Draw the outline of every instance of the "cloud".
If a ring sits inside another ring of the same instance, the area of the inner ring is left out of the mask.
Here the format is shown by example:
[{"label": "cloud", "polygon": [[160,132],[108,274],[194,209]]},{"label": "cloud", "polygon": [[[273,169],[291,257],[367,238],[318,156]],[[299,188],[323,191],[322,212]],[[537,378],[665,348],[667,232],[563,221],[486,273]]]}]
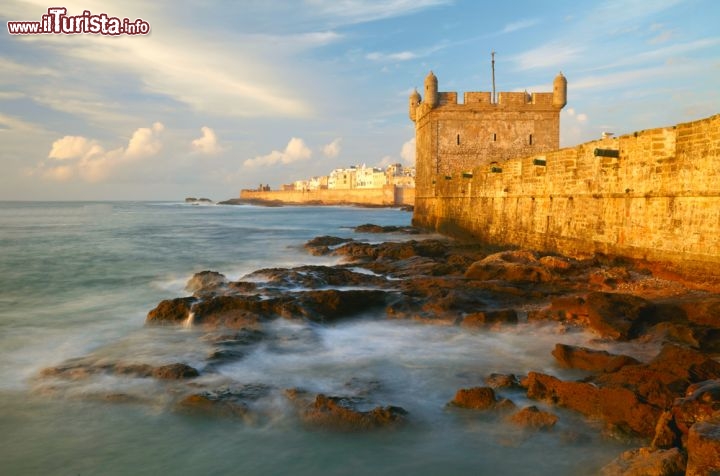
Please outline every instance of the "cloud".
[{"label": "cloud", "polygon": [[219,153],[222,149],[218,143],[216,134],[210,127],[204,126],[201,129],[202,135],[201,137],[192,141],[191,145],[194,150],[205,155],[213,155]]},{"label": "cloud", "polygon": [[374,52],[366,54],[366,59],[374,61],[406,61],[418,58],[418,54],[408,51],[404,51],[396,53],[387,53]]},{"label": "cloud", "polygon": [[556,42],[552,42],[511,57],[511,61],[515,63],[517,70],[526,70],[540,68],[556,67],[570,64],[583,53],[583,47],[573,46]]},{"label": "cloud", "polygon": [[410,15],[429,8],[451,4],[453,0],[389,0],[380,2],[364,0],[306,0],[306,4],[312,8],[318,14],[329,17],[342,24],[355,24],[396,17]]},{"label": "cloud", "polygon": [[412,138],[404,143],[402,146],[400,154],[401,158],[408,164],[414,166],[416,159],[416,139]]},{"label": "cloud", "polygon": [[526,20],[522,20],[506,24],[501,33],[509,33],[517,31],[528,28],[535,25],[541,21],[538,19],[528,19]]},{"label": "cloud", "polygon": [[[158,154],[162,148],[162,143],[159,136],[165,127],[157,121],[149,128],[138,128],[131,136],[126,147],[120,147],[107,151],[98,141],[81,136],[65,136],[53,142],[47,158],[53,161],[41,164],[38,170],[44,178],[57,181],[66,181],[76,176],[87,182],[101,182],[109,178],[117,168]],[[58,160],[62,165],[55,165]]]},{"label": "cloud", "polygon": [[66,136],[53,142],[48,158],[58,160],[73,160],[87,157],[102,150],[97,142],[81,136]]},{"label": "cloud", "polygon": [[252,159],[246,160],[243,165],[246,167],[269,166],[280,164],[288,164],[307,159],[311,157],[312,152],[301,138],[292,137],[283,152],[275,150],[268,154],[263,156],[258,156]]},{"label": "cloud", "polygon": [[332,158],[336,158],[340,154],[341,148],[340,144],[341,142],[341,138],[337,138],[330,143],[323,146],[322,150],[325,157]]}]

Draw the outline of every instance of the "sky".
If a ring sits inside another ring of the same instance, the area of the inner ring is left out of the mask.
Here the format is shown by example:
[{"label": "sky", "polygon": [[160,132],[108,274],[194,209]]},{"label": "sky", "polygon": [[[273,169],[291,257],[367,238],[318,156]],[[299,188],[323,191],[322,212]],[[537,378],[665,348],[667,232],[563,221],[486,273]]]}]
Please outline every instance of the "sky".
[{"label": "sky", "polygon": [[[237,197],[241,188],[274,187],[352,165],[383,166],[393,163],[414,164],[414,126],[408,117],[408,96],[416,86],[421,93],[425,76],[433,70],[443,91],[491,91],[491,50],[496,52],[496,91],[551,92],[553,79],[560,70],[568,79],[568,104],[561,114],[561,146],[570,146],[598,138],[604,132],[622,134],[699,119],[720,113],[720,2],[713,0],[629,0],[607,1],[567,0],[509,0],[504,2],[477,0],[204,0],[43,1],[2,0],[0,14],[0,200],[181,200],[189,195],[220,200]],[[50,7],[66,6],[68,15],[89,14],[143,20],[151,27],[148,35],[10,35],[7,21],[40,21]]]}]

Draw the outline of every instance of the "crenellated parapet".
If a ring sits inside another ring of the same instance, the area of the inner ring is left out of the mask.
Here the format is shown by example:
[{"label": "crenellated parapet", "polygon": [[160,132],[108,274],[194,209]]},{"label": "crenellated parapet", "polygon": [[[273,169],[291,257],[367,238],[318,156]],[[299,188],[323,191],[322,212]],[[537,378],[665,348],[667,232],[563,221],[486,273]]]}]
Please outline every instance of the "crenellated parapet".
[{"label": "crenellated parapet", "polygon": [[567,102],[567,81],[561,73],[554,79],[552,92],[499,92],[494,102],[491,92],[464,92],[462,103],[458,101],[458,92],[438,92],[438,79],[431,71],[424,81],[424,97],[416,90],[411,93],[409,100],[409,117],[416,125],[416,141],[417,187],[431,187],[431,176],[435,174],[451,174],[485,164],[552,150],[559,148],[560,112]]}]

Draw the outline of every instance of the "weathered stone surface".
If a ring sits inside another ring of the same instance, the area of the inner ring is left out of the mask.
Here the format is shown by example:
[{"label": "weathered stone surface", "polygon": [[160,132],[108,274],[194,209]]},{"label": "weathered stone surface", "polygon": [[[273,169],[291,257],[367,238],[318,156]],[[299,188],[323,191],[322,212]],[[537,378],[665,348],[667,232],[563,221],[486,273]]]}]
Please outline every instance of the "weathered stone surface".
[{"label": "weathered stone surface", "polygon": [[590,327],[604,337],[620,340],[626,340],[637,336],[637,326],[642,323],[643,311],[649,310],[650,304],[644,299],[633,295],[614,293],[594,292],[587,295],[586,300],[588,319]]},{"label": "weathered stone surface", "polygon": [[493,388],[489,387],[474,387],[466,389],[459,389],[456,393],[455,397],[447,404],[450,406],[469,409],[480,410],[510,410],[515,408],[515,404],[507,398],[497,399]]},{"label": "weathered stone surface", "polygon": [[573,368],[595,372],[614,372],[627,365],[635,365],[641,362],[629,356],[609,354],[607,351],[595,350],[583,347],[560,344],[558,342],[552,352],[552,354],[561,366],[567,368]]},{"label": "weathered stone surface", "polygon": [[678,436],[686,439],[691,427],[696,423],[710,420],[717,416],[720,416],[720,379],[714,379],[700,382],[692,385],[687,388],[685,397],[677,399],[671,409],[672,419],[667,425],[674,430]]},{"label": "weathered stone surface", "polygon": [[511,282],[531,283],[546,282],[553,280],[553,275],[546,267],[542,266],[533,253],[526,251],[506,251],[487,256],[486,258],[472,264],[465,273],[466,278],[486,281],[487,280],[501,280]]},{"label": "weathered stone surface", "polygon": [[332,250],[333,247],[353,241],[352,239],[329,236],[320,236],[312,239],[305,243],[304,247],[312,254],[317,256],[329,254]]},{"label": "weathered stone surface", "polygon": [[635,450],[631,450],[624,452],[614,461],[602,468],[601,473],[602,476],[683,476],[685,473],[686,458],[678,448],[673,448],[666,450],[646,448],[640,448]]},{"label": "weathered stone surface", "polygon": [[359,225],[354,228],[354,231],[358,233],[395,233],[400,232],[410,234],[419,234],[420,230],[414,227],[398,226],[384,226],[373,224],[367,224]]},{"label": "weathered stone surface", "polygon": [[529,398],[546,401],[575,410],[587,416],[600,419],[617,429],[649,437],[654,436],[655,424],[661,412],[659,408],[643,401],[631,390],[621,387],[599,387],[591,383],[562,381],[552,376],[531,371],[522,383],[527,390],[527,394]]},{"label": "weathered stone surface", "polygon": [[508,421],[514,424],[522,427],[526,429],[541,430],[549,430],[553,428],[558,421],[558,417],[552,413],[543,411],[533,405],[524,408],[508,417]]},{"label": "weathered stone surface", "polygon": [[154,368],[151,375],[155,378],[167,380],[173,380],[193,378],[199,376],[199,372],[194,368],[186,364],[180,363],[175,363]]},{"label": "weathered stone surface", "polygon": [[378,287],[387,286],[388,282],[386,278],[358,272],[339,267],[306,265],[294,268],[278,268],[260,269],[247,275],[242,279],[263,280],[266,287],[273,286],[288,288],[302,287],[307,288],[317,288],[347,286],[368,286]]},{"label": "weathered stone surface", "polygon": [[[318,394],[313,402],[301,412],[301,419],[307,424],[330,429],[347,431],[360,430],[368,430],[386,427],[394,427],[404,422],[407,412],[400,407],[392,406],[376,407],[368,411],[357,410],[352,400],[347,398]],[[292,398],[297,397],[293,394]]]},{"label": "weathered stone surface", "polygon": [[720,416],[712,420],[696,423],[690,428],[687,446],[688,458],[686,476],[710,476],[720,474]]},{"label": "weathered stone surface", "polygon": [[503,388],[513,389],[517,389],[521,388],[519,382],[519,380],[517,376],[513,374],[503,374],[493,373],[485,378],[485,384],[490,387],[494,389]]},{"label": "weathered stone surface", "polygon": [[154,309],[149,312],[146,319],[146,323],[151,324],[179,324],[187,319],[192,306],[197,300],[192,297],[184,297],[161,301]]},{"label": "weathered stone surface", "polygon": [[465,315],[461,322],[461,327],[472,328],[479,328],[491,326],[499,324],[517,324],[518,320],[516,311],[512,309],[506,309],[504,310],[480,311]]},{"label": "weathered stone surface", "polygon": [[206,270],[194,274],[188,281],[185,287],[185,290],[198,296],[219,291],[227,282],[226,277],[222,274],[215,271]]},{"label": "weathered stone surface", "polygon": [[586,303],[585,298],[581,296],[562,296],[553,299],[547,309],[535,310],[528,313],[528,321],[543,321],[548,320],[579,325],[583,326],[588,324],[588,309]]},{"label": "weathered stone surface", "polygon": [[224,387],[199,392],[188,395],[178,402],[177,409],[185,413],[192,413],[207,414],[220,417],[239,417],[247,419],[251,412],[249,404],[267,396],[272,388],[262,384],[247,384],[238,386]]}]

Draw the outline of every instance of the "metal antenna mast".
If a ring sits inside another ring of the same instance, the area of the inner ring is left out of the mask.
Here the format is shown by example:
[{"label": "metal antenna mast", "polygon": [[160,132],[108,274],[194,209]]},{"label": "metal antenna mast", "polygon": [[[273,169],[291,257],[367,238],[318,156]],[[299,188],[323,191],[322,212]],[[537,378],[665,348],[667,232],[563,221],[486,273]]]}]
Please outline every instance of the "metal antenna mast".
[{"label": "metal antenna mast", "polygon": [[496,96],[495,75],[495,51],[492,51],[491,54],[492,62],[491,60],[492,70],[492,102],[496,104]]}]

